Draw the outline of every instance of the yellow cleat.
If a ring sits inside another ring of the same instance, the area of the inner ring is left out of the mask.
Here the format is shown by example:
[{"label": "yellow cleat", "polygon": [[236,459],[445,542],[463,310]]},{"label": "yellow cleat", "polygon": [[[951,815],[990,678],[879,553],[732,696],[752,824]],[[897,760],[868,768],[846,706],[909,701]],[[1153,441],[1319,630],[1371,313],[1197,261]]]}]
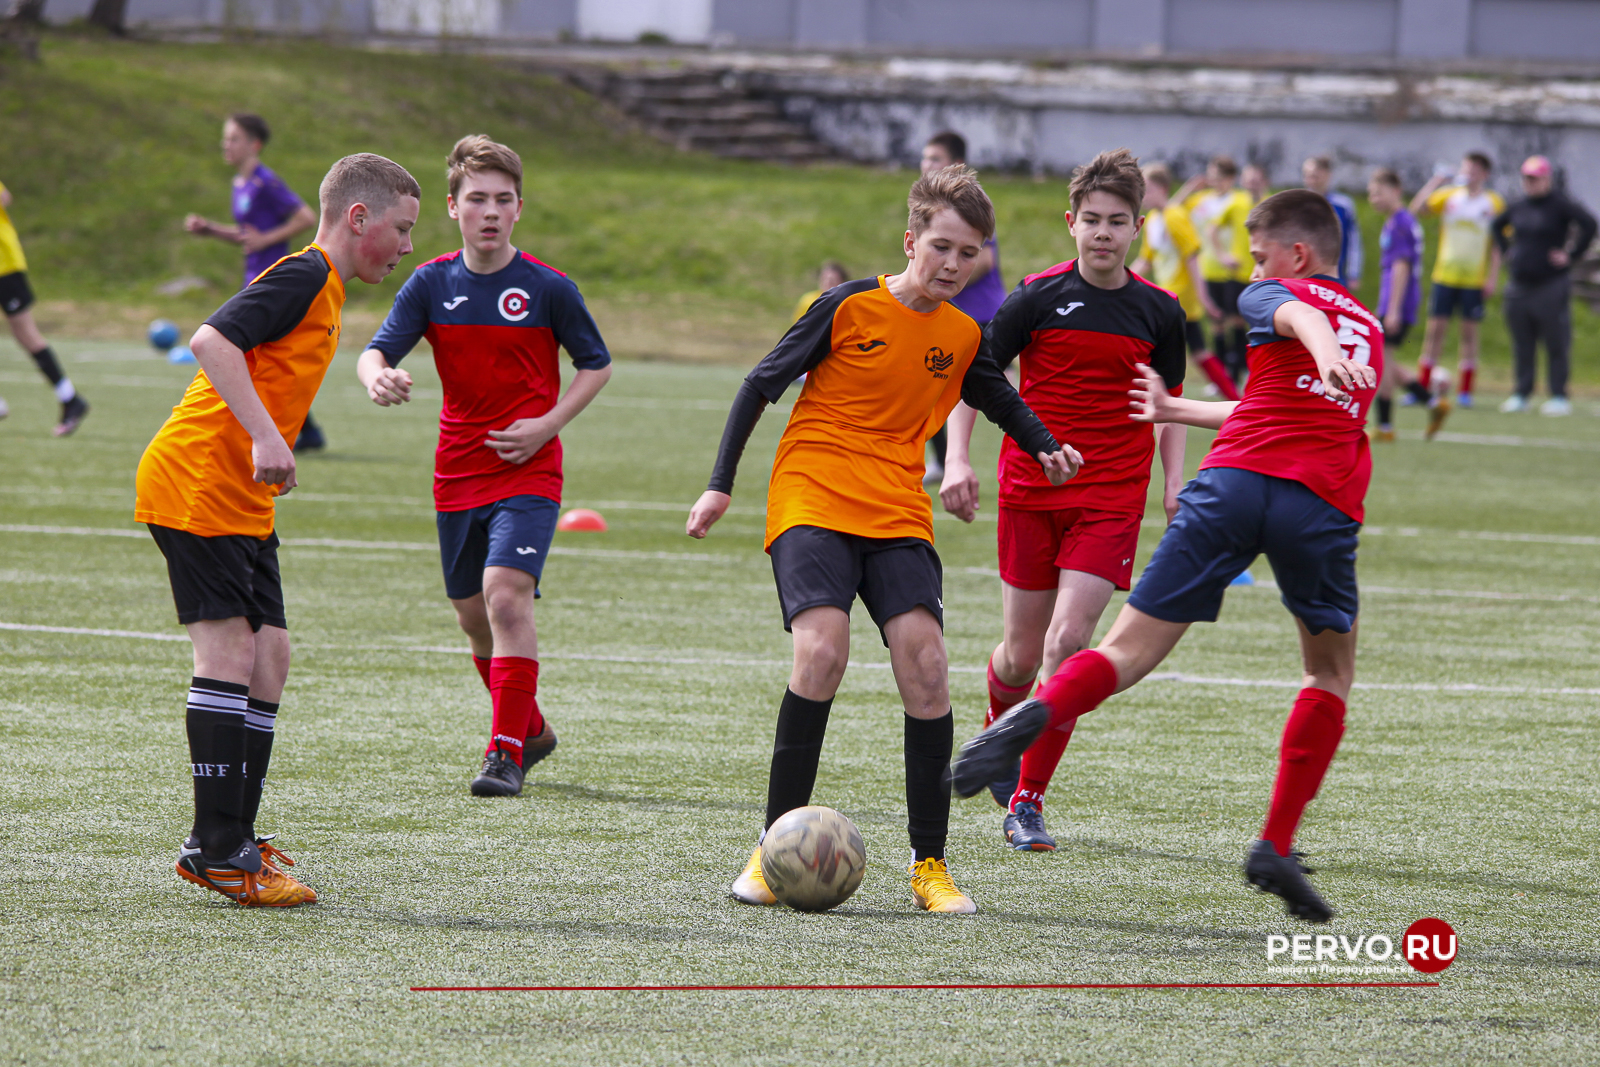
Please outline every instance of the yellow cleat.
[{"label": "yellow cleat", "polygon": [[180,860],[176,867],[177,873],[186,880],[216,892],[246,907],[292,907],[308,902],[304,895],[306,887],[289,878],[274,866],[264,863],[259,872],[252,873],[227,865],[220,866],[193,860]]},{"label": "yellow cleat", "polygon": [[1451,402],[1441,397],[1432,404],[1429,409],[1429,419],[1425,434],[1425,440],[1433,440],[1443,425],[1451,410]]},{"label": "yellow cleat", "polygon": [[295,866],[295,861],[273,845],[270,837],[257,840],[264,868],[270,867],[289,883],[299,888],[303,903],[315,903],[318,899],[315,891],[286,873],[282,868]]},{"label": "yellow cleat", "polygon": [[778,901],[767,885],[762,869],[760,844],[753,852],[748,863],[740,875],[735,879],[730,888],[730,894],[734,899],[746,904],[764,906],[776,905]]},{"label": "yellow cleat", "polygon": [[976,904],[955,886],[943,859],[929,858],[919,863],[915,862],[908,868],[913,893],[917,907],[931,912],[959,914],[971,914],[977,911]]},{"label": "yellow cleat", "polygon": [[1394,430],[1390,429],[1379,429],[1373,432],[1373,440],[1378,443],[1394,443],[1396,440],[1396,434]]}]

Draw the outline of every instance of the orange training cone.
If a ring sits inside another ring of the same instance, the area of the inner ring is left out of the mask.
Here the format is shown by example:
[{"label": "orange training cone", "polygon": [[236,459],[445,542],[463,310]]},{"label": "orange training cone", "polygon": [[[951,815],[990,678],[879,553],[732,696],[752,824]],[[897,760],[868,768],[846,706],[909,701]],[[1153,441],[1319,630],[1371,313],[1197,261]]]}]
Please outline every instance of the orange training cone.
[{"label": "orange training cone", "polygon": [[606,521],[599,512],[584,508],[572,508],[561,515],[557,524],[557,531],[584,531],[603,532],[608,529]]}]

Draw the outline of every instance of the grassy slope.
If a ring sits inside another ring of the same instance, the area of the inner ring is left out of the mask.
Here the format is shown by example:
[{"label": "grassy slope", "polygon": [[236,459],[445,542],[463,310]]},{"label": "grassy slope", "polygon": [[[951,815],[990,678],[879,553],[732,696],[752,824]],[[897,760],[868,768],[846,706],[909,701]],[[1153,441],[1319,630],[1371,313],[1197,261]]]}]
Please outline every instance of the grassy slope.
[{"label": "grassy slope", "polygon": [[[269,42],[213,46],[108,42],[63,35],[47,38],[42,64],[0,63],[0,144],[9,145],[0,177],[17,192],[16,218],[27,248],[46,328],[62,336],[127,336],[158,311],[193,327],[236,282],[237,250],[181,234],[178,222],[191,209],[226,218],[228,172],[215,150],[221,119],[231,110],[254,109],[267,115],[278,132],[266,159],[308,198],[331,160],[349,151],[379,150],[413,169],[429,198],[418,233],[416,262],[456,247],[456,233],[442,210],[442,157],[459,134],[483,129],[515,146],[528,162],[527,201],[518,242],[579,280],[614,346],[626,354],[752,360],[769,346],[820,260],[836,256],[858,275],[896,268],[906,174],[861,167],[787,168],[682,155],[632,131],[601,105],[561,84],[472,57],[381,55],[304,43]],[[993,176],[987,181],[999,213],[1005,279],[1010,281],[1072,254],[1059,214],[1065,204],[1065,184]],[[408,273],[404,267],[382,287],[352,290],[352,337],[365,336]],[[1580,386],[1600,382],[1600,319],[1579,308],[1575,377]],[[1497,307],[1485,325],[1485,358],[1492,383],[1509,382],[1507,340]],[[181,299],[160,298],[154,287],[185,274],[210,279],[213,289]],[[1375,263],[1377,220],[1367,212],[1369,259]],[[1412,361],[1421,343],[1418,330],[1401,355]],[[1375,266],[1365,296],[1375,299]]]},{"label": "grassy slope", "polygon": [[[488,700],[462,654],[463,643],[441,594],[427,496],[438,382],[418,359],[419,403],[383,412],[363,399],[344,356],[317,401],[336,448],[307,462],[279,520],[284,537],[416,543],[417,551],[286,546],[283,557],[296,652],[265,815],[325,901],[290,913],[245,913],[178,881],[168,864],[187,822],[181,708],[189,668],[183,643],[0,629],[0,1063],[168,1064],[247,1057],[258,1064],[482,1063],[489,1057],[562,1064],[1379,1064],[1600,1063],[1593,1021],[1600,1009],[1596,697],[1548,690],[1596,686],[1600,654],[1591,638],[1600,563],[1591,517],[1600,422],[1460,414],[1451,430],[1484,436],[1514,425],[1544,446],[1415,440],[1420,414],[1401,411],[1405,440],[1381,451],[1363,550],[1363,682],[1475,683],[1514,691],[1359,690],[1341,754],[1301,838],[1341,914],[1333,933],[1398,935],[1417,916],[1441,915],[1462,933],[1462,954],[1438,990],[909,994],[409,994],[410,985],[971,981],[1255,981],[1294,978],[1265,970],[1265,935],[1302,930],[1239,883],[1236,862],[1258,825],[1296,672],[1292,627],[1269,588],[1231,593],[1220,625],[1197,627],[1167,669],[1281,683],[1285,688],[1142,683],[1081,725],[1051,795],[1054,856],[1007,851],[987,799],[956,805],[951,849],[959,879],[984,909],[972,920],[915,915],[905,885],[899,712],[880,644],[858,616],[854,666],[837,703],[816,796],[857,820],[869,844],[869,876],[842,911],[817,917],[736,906],[722,895],[758,828],[775,704],[788,655],[759,538],[760,489],[781,419],[766,419],[748,453],[736,510],[703,545],[682,536],[683,507],[702,485],[737,369],[624,362],[598,406],[568,432],[568,501],[600,505],[614,526],[606,535],[560,535],[539,608],[545,666],[542,698],[564,741],[517,802],[473,802],[464,790],[486,727]],[[127,346],[67,344],[67,365],[98,406],[76,438],[50,439],[51,404],[26,367],[0,370],[14,414],[0,425],[0,523],[129,530],[128,539],[0,531],[0,623],[176,634],[160,556],[130,523],[132,469],[139,451],[183,386],[184,373]],[[960,735],[979,723],[983,660],[999,633],[992,523],[938,522]],[[1532,541],[1477,540],[1483,532],[1533,535]]]}]

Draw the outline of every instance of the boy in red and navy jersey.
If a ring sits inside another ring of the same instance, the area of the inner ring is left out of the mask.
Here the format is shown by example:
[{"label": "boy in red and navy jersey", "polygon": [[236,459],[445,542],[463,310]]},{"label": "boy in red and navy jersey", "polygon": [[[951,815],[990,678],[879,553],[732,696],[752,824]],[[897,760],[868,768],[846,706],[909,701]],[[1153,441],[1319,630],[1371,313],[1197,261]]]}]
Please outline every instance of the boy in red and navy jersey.
[{"label": "boy in red and navy jersey", "polygon": [[1200,472],[1179,496],[1179,510],[1106,639],[1096,648],[1073,655],[1040,690],[1039,697],[1014,708],[964,747],[953,768],[953,786],[963,796],[978,792],[1044,732],[1065,731],[1081,716],[1150,673],[1171,651],[1191,623],[1216,619],[1227,585],[1263,552],[1273,567],[1284,604],[1296,618],[1306,678],[1285,727],[1276,782],[1262,836],[1246,853],[1246,880],[1283,898],[1291,915],[1318,923],[1334,914],[1312,885],[1291,844],[1304,808],[1315,795],[1343,734],[1346,703],[1354,675],[1358,602],[1354,559],[1372,463],[1363,424],[1383,370],[1382,324],[1331,276],[1338,262],[1341,234],[1337,217],[1324,199],[1309,190],[1290,190],[1269,198],[1252,210],[1247,221],[1256,279],[1238,303],[1250,329],[1250,379],[1240,402],[1204,403],[1172,397],[1155,371],[1144,366],[1131,394],[1136,421],[1181,423],[1220,430]]},{"label": "boy in red and navy jersey", "polygon": [[[1129,589],[1154,452],[1160,449],[1165,476],[1163,499],[1169,516],[1175,513],[1183,475],[1185,428],[1177,425],[1150,426],[1128,420],[1128,390],[1140,365],[1151,365],[1172,394],[1180,395],[1186,364],[1185,315],[1177,298],[1133,274],[1125,266],[1128,251],[1141,227],[1144,180],[1137,161],[1126,149],[1102,153],[1073,176],[1067,217],[1080,257],[1029,277],[1007,298],[984,332],[989,351],[1002,366],[1020,357],[1021,395],[1058,440],[1072,440],[1087,458],[1077,479],[1053,487],[1009,438],[1003,443],[999,463],[999,554],[1005,631],[988,664],[989,723],[1028,696],[1042,664],[1047,678],[1067,657],[1087,647],[1114,589]],[[1002,831],[1012,848],[1052,852],[1056,843],[1043,826],[1043,796],[1070,734],[1048,731],[1000,780],[988,784],[993,797],[1008,810]],[[967,452],[975,414],[963,405],[952,416],[949,456],[941,496],[947,510],[968,522],[974,518],[979,488]]]},{"label": "boy in red and navy jersey", "polygon": [[[512,247],[509,237],[522,209],[522,165],[516,153],[480,134],[460,139],[449,156],[449,212],[460,223],[464,248],[421,265],[401,289],[392,310],[358,363],[358,376],[376,404],[388,406],[410,400],[411,377],[396,366],[421,337],[429,341],[444,391],[434,488],[446,592],[471,643],[476,667],[493,699],[492,731],[482,768],[469,787],[475,796],[510,796],[520,794],[526,770],[553,750],[557,738],[537,706],[538,655],[533,606],[559,514],[562,480],[560,430],[590,403],[611,376],[610,355],[575,285],[565,275]],[[577,370],[565,396],[560,394],[559,347],[564,347]]]}]

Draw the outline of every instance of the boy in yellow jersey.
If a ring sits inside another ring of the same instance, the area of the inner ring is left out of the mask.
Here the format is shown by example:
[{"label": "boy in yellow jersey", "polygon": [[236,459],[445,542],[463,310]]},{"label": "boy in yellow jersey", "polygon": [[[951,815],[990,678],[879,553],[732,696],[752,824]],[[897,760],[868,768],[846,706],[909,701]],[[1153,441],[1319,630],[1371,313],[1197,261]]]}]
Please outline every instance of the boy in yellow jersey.
[{"label": "boy in yellow jersey", "polygon": [[[977,907],[951,880],[944,857],[951,795],[947,771],[954,736],[943,633],[942,568],[932,544],[932,508],[922,484],[925,444],[960,399],[983,412],[1039,462],[1052,484],[1062,484],[1075,473],[1082,457],[1059,445],[983,351],[978,324],[946,301],[960,292],[994,227],[993,207],[971,170],[958,164],[922,177],[910,189],[906,272],[844,283],[821,297],[746,379],[733,403],[709,487],[692,508],[686,533],[701,539],[728,508],[738,460],[763,409],[803,373],[809,375],[782,435],[769,484],[766,535],[786,628],[794,635],[794,668],[780,707],[767,801],[766,826],[810,800],[829,712],[849,656],[849,610],[859,594],[887,645],[903,704],[911,886],[917,907],[934,912],[972,913]],[[769,905],[777,902],[762,877],[760,844],[730,890],[743,903]]]},{"label": "boy in yellow jersey", "polygon": [[[0,182],[0,303],[17,343],[28,353],[52,386],[62,406],[61,419],[52,432],[57,436],[66,436],[75,431],[90,408],[63,372],[55,353],[36,325],[30,310],[35,298],[28,281],[24,254],[15,228],[10,219],[9,209],[13,201],[12,193]],[[0,398],[0,419],[9,412],[5,404]]]},{"label": "boy in yellow jersey", "polygon": [[404,168],[381,156],[360,153],[337,161],[322,183],[320,225],[312,245],[275,263],[209,317],[190,343],[202,370],[144,453],[137,472],[136,520],[146,524],[166,560],[180,623],[186,626],[194,648],[194,672],[185,713],[195,800],[195,826],[175,865],[180,877],[248,906],[291,906],[316,900],[313,892],[285,874],[273,862],[293,864],[254,830],[290,653],[274,526],[274,499],[297,485],[292,443],[337,348],[348,279],[379,283],[411,249],[410,233],[419,213],[420,187]]},{"label": "boy in yellow jersey", "polygon": [[836,260],[827,260],[820,268],[817,277],[818,288],[807,292],[800,297],[795,306],[792,315],[792,321],[798,321],[821,295],[848,280],[848,273],[843,265]]},{"label": "boy in yellow jersey", "polygon": [[1233,381],[1239,382],[1247,372],[1245,324],[1237,309],[1237,301],[1253,271],[1245,222],[1254,203],[1251,193],[1236,187],[1240,168],[1230,156],[1218,155],[1211,160],[1206,171],[1210,196],[1199,199],[1191,209],[1191,217],[1202,238],[1200,265],[1206,288],[1221,314],[1213,347],[1226,366]]},{"label": "boy in yellow jersey", "polygon": [[[1484,315],[1486,299],[1493,294],[1499,274],[1500,253],[1492,238],[1491,224],[1505,207],[1503,198],[1487,186],[1493,167],[1487,154],[1472,151],[1463,158],[1458,176],[1452,185],[1446,175],[1435,176],[1411,199],[1410,213],[1420,219],[1432,214],[1440,218],[1440,234],[1432,280],[1433,285],[1417,378],[1425,388],[1433,386],[1433,372],[1440,362],[1450,321],[1457,313],[1461,316],[1457,395],[1461,407],[1471,407],[1479,346],[1479,323]],[[1447,401],[1434,404],[1430,421],[1430,436],[1449,409]]]},{"label": "boy in yellow jersey", "polygon": [[1186,341],[1190,357],[1225,399],[1239,399],[1238,389],[1217,357],[1206,349],[1202,321],[1204,315],[1220,320],[1221,314],[1205,285],[1198,261],[1202,245],[1187,211],[1171,198],[1173,175],[1167,165],[1158,163],[1144,167],[1145,192],[1143,205],[1147,212],[1143,233],[1143,244],[1134,269],[1177,297],[1185,314]]}]

